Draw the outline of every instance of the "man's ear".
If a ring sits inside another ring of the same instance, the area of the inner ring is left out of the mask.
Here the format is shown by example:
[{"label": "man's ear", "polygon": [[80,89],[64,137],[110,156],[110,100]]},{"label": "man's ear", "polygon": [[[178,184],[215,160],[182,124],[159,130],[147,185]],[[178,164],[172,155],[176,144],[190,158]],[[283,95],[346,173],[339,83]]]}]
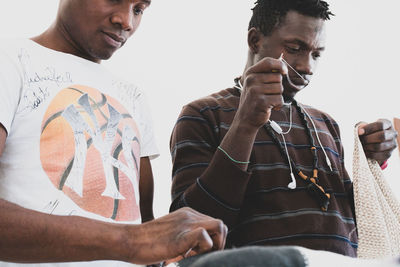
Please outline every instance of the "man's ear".
[{"label": "man's ear", "polygon": [[250,51],[254,54],[257,54],[260,48],[262,37],[262,33],[258,30],[256,28],[252,27],[248,32],[247,40]]}]

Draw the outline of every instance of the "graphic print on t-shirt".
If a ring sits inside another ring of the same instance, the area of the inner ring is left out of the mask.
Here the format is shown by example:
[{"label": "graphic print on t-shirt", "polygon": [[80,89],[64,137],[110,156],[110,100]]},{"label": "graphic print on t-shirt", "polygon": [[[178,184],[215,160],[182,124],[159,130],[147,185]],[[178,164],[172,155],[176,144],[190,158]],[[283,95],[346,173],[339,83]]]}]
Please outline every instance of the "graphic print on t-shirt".
[{"label": "graphic print on t-shirt", "polygon": [[140,157],[139,132],[135,121],[125,108],[115,99],[89,87],[78,85],[74,85],[60,91],[52,100],[43,118],[40,142],[40,154],[42,167],[56,188],[62,191],[82,209],[112,219],[122,221],[132,221],[140,218],[138,185],[139,179],[139,165]]}]

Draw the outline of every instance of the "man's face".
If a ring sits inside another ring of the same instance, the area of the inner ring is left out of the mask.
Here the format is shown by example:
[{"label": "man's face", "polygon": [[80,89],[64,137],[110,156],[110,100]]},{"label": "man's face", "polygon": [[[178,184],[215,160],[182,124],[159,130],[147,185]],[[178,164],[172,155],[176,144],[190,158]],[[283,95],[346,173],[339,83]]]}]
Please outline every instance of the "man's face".
[{"label": "man's face", "polygon": [[62,28],[69,44],[73,47],[73,54],[99,63],[101,60],[110,58],[115,51],[124,45],[127,40],[135,31],[140,23],[143,12],[150,4],[150,0],[62,0],[61,2],[58,23]]},{"label": "man's face", "polygon": [[[325,25],[324,20],[302,15],[294,11],[289,11],[282,21],[280,25],[272,32],[270,36],[263,36],[261,42],[260,48],[258,52],[255,56],[255,63],[265,57],[278,58],[283,52],[283,58],[308,82],[315,69],[318,60],[324,48],[325,36]],[[283,96],[287,100],[291,99],[302,89],[309,83],[303,81],[290,67],[288,67],[290,79],[295,86],[293,86],[284,78],[283,82],[284,90]]]}]

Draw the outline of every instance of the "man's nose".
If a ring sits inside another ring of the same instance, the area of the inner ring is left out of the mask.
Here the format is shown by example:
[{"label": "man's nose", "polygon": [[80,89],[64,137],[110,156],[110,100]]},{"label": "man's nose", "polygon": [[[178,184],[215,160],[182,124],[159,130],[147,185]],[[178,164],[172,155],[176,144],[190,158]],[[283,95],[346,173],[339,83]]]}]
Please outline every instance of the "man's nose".
[{"label": "man's nose", "polygon": [[297,58],[296,63],[295,61],[294,67],[299,73],[307,75],[313,75],[314,64],[315,64],[313,56],[311,54],[307,54],[302,57]]},{"label": "man's nose", "polygon": [[116,8],[111,17],[111,22],[120,26],[121,29],[125,31],[133,31],[134,27],[134,13],[132,4],[128,3],[124,3],[126,2],[124,1]]}]

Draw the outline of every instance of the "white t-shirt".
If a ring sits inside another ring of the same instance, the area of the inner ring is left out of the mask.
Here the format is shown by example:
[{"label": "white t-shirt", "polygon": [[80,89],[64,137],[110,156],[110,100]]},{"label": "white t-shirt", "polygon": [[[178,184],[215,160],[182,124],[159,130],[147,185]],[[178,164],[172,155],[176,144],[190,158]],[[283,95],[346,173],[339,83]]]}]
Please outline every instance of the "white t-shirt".
[{"label": "white t-shirt", "polygon": [[[140,223],[140,214],[138,189],[140,157],[154,157],[158,155],[149,114],[143,94],[136,86],[125,82],[114,76],[102,65],[68,54],[48,49],[28,39],[2,41],[0,47],[0,122],[6,129],[8,134],[3,154],[0,158],[0,197],[23,207],[50,214],[65,215],[77,215],[109,222]],[[103,266],[121,266],[108,261]],[[71,263],[72,266],[87,266],[83,263]],[[101,266],[98,262],[93,262],[93,266]],[[1,267],[7,263],[0,263]]]}]

